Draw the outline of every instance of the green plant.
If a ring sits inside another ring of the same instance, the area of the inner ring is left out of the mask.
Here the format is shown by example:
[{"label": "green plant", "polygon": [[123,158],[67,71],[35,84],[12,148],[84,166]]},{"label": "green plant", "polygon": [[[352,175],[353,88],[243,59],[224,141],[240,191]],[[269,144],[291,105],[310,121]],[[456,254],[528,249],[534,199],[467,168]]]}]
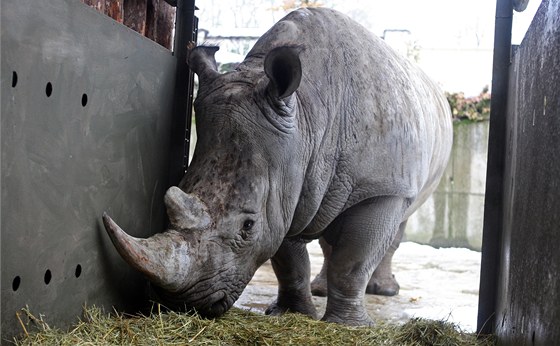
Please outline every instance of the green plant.
[{"label": "green plant", "polygon": [[471,97],[465,97],[463,92],[453,93],[446,93],[446,96],[451,108],[453,119],[458,120],[481,121],[489,119],[490,115],[490,107],[491,95],[489,92],[488,86],[486,86],[479,95]]}]

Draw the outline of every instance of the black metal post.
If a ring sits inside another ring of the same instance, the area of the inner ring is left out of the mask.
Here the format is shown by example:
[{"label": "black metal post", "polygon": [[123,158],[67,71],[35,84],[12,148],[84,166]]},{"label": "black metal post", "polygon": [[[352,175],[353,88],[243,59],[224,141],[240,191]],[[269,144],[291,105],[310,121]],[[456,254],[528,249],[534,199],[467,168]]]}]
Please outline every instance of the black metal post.
[{"label": "black metal post", "polygon": [[174,48],[174,54],[177,59],[177,65],[174,95],[173,116],[170,143],[170,172],[169,185],[177,185],[180,181],[185,173],[188,162],[190,135],[190,129],[192,114],[192,109],[194,77],[187,64],[187,49],[189,42],[196,42],[197,32],[197,19],[194,15],[195,9],[195,0],[177,0]]},{"label": "black metal post", "polygon": [[506,150],[506,118],[507,98],[509,79],[509,70],[511,55],[511,34],[513,10],[512,0],[497,0],[495,26],[495,31],[491,98],[491,107],[486,187],[482,250],[477,329],[478,333],[489,334],[493,333],[495,328],[496,308],[499,280],[503,226],[503,184]]}]

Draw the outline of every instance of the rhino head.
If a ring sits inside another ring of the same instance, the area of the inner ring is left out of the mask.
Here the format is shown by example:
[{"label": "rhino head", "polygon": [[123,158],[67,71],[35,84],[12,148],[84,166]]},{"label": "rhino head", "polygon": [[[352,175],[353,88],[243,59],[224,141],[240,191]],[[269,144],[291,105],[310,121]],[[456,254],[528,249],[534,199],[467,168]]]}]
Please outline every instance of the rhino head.
[{"label": "rhino head", "polygon": [[197,47],[190,52],[189,66],[199,77],[200,86],[195,104],[198,139],[192,163],[178,187],[170,187],[164,198],[169,220],[168,229],[147,239],[134,238],[123,231],[107,214],[103,215],[104,225],[118,252],[130,265],[144,274],[157,288],[157,293],[165,304],[178,308],[194,308],[205,316],[218,316],[226,312],[238,298],[258,268],[277,251],[290,226],[300,191],[304,172],[298,168],[294,156],[298,142],[296,119],[297,104],[294,92],[299,86],[302,74],[298,47],[278,47],[254,59],[247,59],[236,71],[224,74],[217,73],[214,55],[217,47]]}]

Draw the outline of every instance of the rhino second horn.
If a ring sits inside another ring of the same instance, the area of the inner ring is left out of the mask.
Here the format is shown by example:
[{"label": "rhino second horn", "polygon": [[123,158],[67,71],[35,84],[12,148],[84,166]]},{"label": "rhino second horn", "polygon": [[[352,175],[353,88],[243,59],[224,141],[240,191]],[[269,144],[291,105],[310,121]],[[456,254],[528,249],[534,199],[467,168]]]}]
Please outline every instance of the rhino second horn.
[{"label": "rhino second horn", "polygon": [[155,235],[149,238],[144,239],[132,237],[125,232],[105,213],[103,215],[103,221],[105,228],[115,247],[123,259],[130,265],[137,270],[143,273],[153,283],[171,292],[180,291],[185,285],[185,279],[188,275],[191,260],[189,254],[188,248],[181,235],[177,232],[173,231],[169,231]]},{"label": "rhino second horn", "polygon": [[167,212],[172,228],[176,230],[200,230],[208,227],[211,223],[211,219],[206,206],[198,197],[192,194],[187,194],[178,187],[172,186],[167,191],[165,195],[164,200],[167,210]]}]

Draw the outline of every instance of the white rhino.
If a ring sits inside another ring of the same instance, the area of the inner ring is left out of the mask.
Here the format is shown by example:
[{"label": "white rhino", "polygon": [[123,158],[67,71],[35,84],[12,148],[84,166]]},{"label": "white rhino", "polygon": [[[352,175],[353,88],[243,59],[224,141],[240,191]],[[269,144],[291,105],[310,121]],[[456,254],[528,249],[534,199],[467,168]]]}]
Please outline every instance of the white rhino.
[{"label": "white rhino", "polygon": [[200,86],[195,103],[198,139],[191,165],[178,187],[171,187],[165,197],[170,224],[166,231],[146,239],[135,239],[124,232],[105,214],[104,224],[119,253],[153,282],[167,305],[192,308],[208,316],[219,316],[231,307],[261,264],[270,258],[279,283],[278,297],[267,312],[275,315],[289,310],[316,316],[311,298],[309,260],[305,245],[308,240],[322,237],[331,247],[327,268],[328,298],[324,320],[355,325],[372,324],[363,304],[363,297],[372,274],[395,239],[400,227],[436,187],[447,163],[452,141],[451,113],[446,99],[435,83],[411,63],[396,53],[383,41],[346,16],[331,9],[298,9],[289,14],[262,36],[235,71],[223,74],[217,71],[214,56],[217,47],[197,47],[190,52],[189,65],[199,77]]}]

